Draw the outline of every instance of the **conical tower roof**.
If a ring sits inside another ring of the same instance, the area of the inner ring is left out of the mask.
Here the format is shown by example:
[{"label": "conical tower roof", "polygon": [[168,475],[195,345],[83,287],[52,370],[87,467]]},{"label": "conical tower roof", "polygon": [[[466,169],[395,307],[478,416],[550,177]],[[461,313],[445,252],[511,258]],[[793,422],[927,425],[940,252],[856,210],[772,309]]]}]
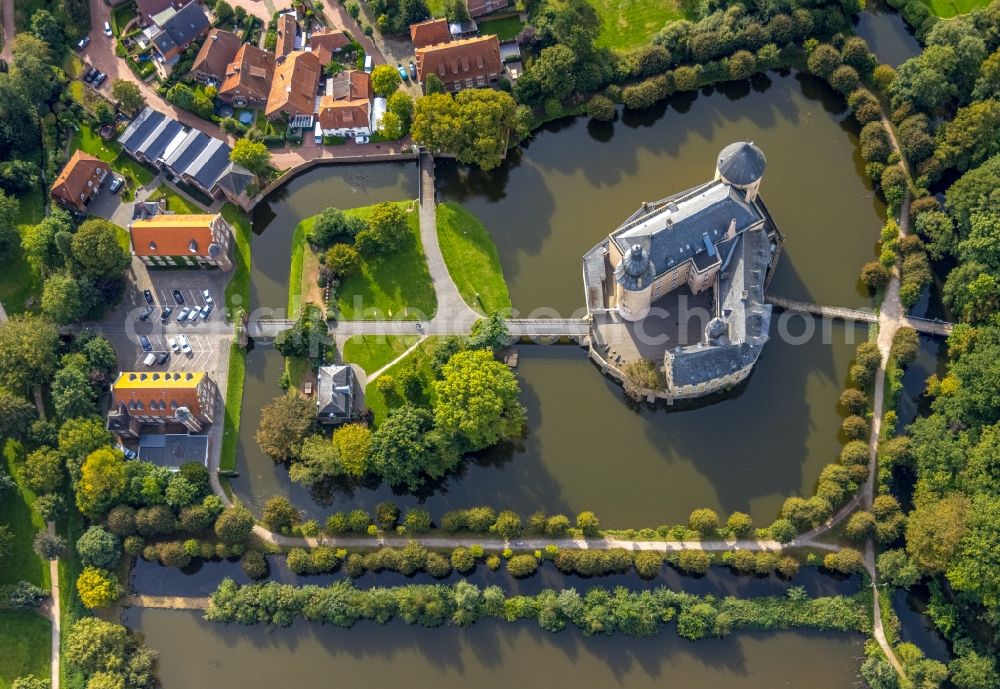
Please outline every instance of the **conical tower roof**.
[{"label": "conical tower roof", "polygon": [[616,266],[614,273],[616,282],[624,288],[633,291],[638,291],[649,287],[655,278],[655,270],[648,253],[640,244],[634,244]]},{"label": "conical tower roof", "polygon": [[766,165],[766,159],[761,149],[751,142],[736,142],[725,147],[719,154],[717,168],[722,177],[731,184],[738,185],[748,185],[760,179],[763,175]]}]

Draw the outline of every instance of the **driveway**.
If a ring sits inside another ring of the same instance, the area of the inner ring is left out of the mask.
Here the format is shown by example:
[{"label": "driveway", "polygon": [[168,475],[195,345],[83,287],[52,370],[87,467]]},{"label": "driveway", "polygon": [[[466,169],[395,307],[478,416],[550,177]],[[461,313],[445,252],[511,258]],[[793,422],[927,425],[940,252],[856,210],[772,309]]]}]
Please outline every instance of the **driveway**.
[{"label": "driveway", "polygon": [[281,171],[318,158],[334,160],[341,158],[357,159],[357,157],[393,155],[410,152],[413,140],[408,135],[397,141],[365,144],[356,144],[353,139],[341,145],[325,146],[315,144],[312,133],[308,133],[300,147],[272,150],[272,164]]},{"label": "driveway", "polygon": [[100,90],[110,97],[111,85],[115,79],[128,80],[138,85],[149,106],[174,118],[187,126],[195,128],[213,137],[231,142],[228,136],[215,124],[186,111],[176,108],[159,96],[151,86],[137,77],[128,67],[124,59],[118,58],[114,51],[115,41],[104,34],[103,27],[105,22],[110,20],[111,8],[101,0],[90,0],[92,27],[88,47],[76,53],[93,67],[109,75]]}]

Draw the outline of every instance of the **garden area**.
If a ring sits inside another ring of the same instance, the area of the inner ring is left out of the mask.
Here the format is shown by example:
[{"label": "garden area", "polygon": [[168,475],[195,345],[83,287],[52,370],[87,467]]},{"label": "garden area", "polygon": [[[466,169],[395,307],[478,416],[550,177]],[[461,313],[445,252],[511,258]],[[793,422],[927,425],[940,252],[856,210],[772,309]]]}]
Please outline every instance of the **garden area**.
[{"label": "garden area", "polygon": [[[390,204],[379,204],[342,211],[331,209],[301,221],[293,234],[289,284],[289,316],[295,317],[303,303],[323,304],[324,300],[320,281],[330,279],[336,272],[336,306],[341,318],[349,320],[380,319],[416,319],[432,317],[438,307],[420,237],[418,216],[415,201],[403,201]],[[399,228],[400,236],[390,239],[373,239],[379,230],[367,227],[375,214],[383,217],[387,208],[396,208],[395,215],[404,226]],[[347,254],[330,256],[330,250]],[[349,265],[333,266],[345,260]],[[387,241],[387,245],[379,247],[379,241]],[[317,231],[317,223],[323,226],[322,232]]]},{"label": "garden area", "polygon": [[478,23],[480,34],[483,35],[495,34],[500,41],[514,40],[525,26],[518,15],[513,15],[495,19],[489,19]]},{"label": "garden area", "polygon": [[125,178],[126,182],[126,189],[122,192],[124,200],[130,200],[137,189],[152,183],[158,173],[154,170],[131,158],[115,140],[105,141],[89,124],[81,123],[73,137],[70,148],[71,151],[80,150],[110,164],[113,171]]},{"label": "garden area", "polygon": [[692,0],[589,0],[601,18],[601,31],[595,42],[598,47],[628,49],[647,44],[652,36],[662,29],[667,21],[682,19],[691,19],[697,6]]},{"label": "garden area", "polygon": [[496,246],[490,234],[477,218],[457,203],[447,202],[438,205],[436,209],[438,238],[443,257],[453,280],[466,303],[484,315],[498,311],[508,311],[512,306]]},{"label": "garden area", "polygon": [[48,679],[50,675],[51,622],[35,612],[0,610],[0,645],[3,649],[0,659],[0,689],[8,689],[15,678],[31,674],[40,679]]},{"label": "garden area", "polygon": [[[234,269],[225,291],[224,307],[231,314],[248,306],[250,298],[250,270],[252,261],[250,244],[252,231],[249,219],[239,208],[227,202],[220,212],[234,230],[234,246],[233,253]],[[234,470],[236,465],[236,451],[241,415],[247,353],[234,342],[231,346],[230,359],[225,396],[225,413],[220,468],[224,470]],[[175,196],[170,190],[161,187],[158,191]]]},{"label": "garden area", "polygon": [[[406,371],[415,370],[420,386],[420,392],[414,396],[426,405],[432,405],[434,396],[433,383],[435,376],[432,366],[434,351],[441,337],[428,337],[422,342],[404,359],[396,363],[373,382],[367,385],[365,392],[365,402],[372,415],[373,423],[377,426],[385,420],[390,409],[400,405],[403,395],[394,382],[407,377]],[[345,347],[344,360],[353,363],[360,363],[351,358],[352,351]],[[355,345],[352,352],[356,354],[362,345]]]}]

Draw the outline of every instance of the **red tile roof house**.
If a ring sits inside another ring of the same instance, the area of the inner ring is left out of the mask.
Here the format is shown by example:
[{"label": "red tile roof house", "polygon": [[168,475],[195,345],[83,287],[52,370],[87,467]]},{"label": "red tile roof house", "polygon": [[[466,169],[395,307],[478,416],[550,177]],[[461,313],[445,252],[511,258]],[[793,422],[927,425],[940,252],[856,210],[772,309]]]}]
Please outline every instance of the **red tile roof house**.
[{"label": "red tile roof house", "polygon": [[331,62],[334,54],[340,52],[351,43],[351,39],[342,31],[331,30],[313,33],[309,40],[308,50],[316,54],[322,66],[324,66]]},{"label": "red tile roof house", "polygon": [[438,76],[447,90],[458,91],[467,88],[483,87],[498,80],[503,72],[498,40],[495,34],[421,48],[416,51],[416,62],[419,81],[425,82],[427,75],[432,73]]},{"label": "red tile roof house", "polygon": [[133,255],[139,257],[148,267],[195,267],[202,266],[217,267],[228,272],[232,267],[230,249],[232,242],[232,229],[221,214],[175,214],[167,213],[133,221],[129,228]]},{"label": "red tile roof house", "polygon": [[371,135],[374,127],[372,120],[372,94],[369,74],[362,71],[350,70],[327,80],[326,94],[320,99],[318,115],[320,125],[325,136],[333,136],[348,137],[362,135]]},{"label": "red tile roof house", "polygon": [[433,19],[410,25],[410,30],[411,40],[415,48],[421,48],[432,45],[450,42],[452,37],[450,31],[447,19],[441,18],[437,19]]},{"label": "red tile roof house", "polygon": [[469,14],[473,19],[507,8],[508,4],[508,0],[466,0]]},{"label": "red tile roof house", "polygon": [[99,192],[102,185],[110,171],[109,165],[98,159],[78,150],[72,156],[55,181],[51,188],[51,197],[66,208],[79,213],[84,213],[89,203]]},{"label": "red tile roof house", "polygon": [[263,107],[267,102],[273,77],[275,60],[272,54],[249,44],[243,44],[231,62],[226,68],[225,78],[219,88],[218,95],[219,99],[234,106]]},{"label": "red tile roof house", "polygon": [[281,58],[289,54],[295,50],[295,41],[297,29],[297,23],[294,14],[287,13],[279,16],[277,26],[277,39],[275,49],[275,54],[276,58]]},{"label": "red tile roof house", "polygon": [[240,37],[233,33],[213,28],[203,43],[192,65],[191,72],[196,80],[204,82],[213,82],[217,85],[223,81],[226,75],[227,66],[233,61],[242,44]]},{"label": "red tile roof house", "polygon": [[277,61],[265,111],[266,116],[270,118],[279,118],[284,112],[289,118],[304,117],[311,118],[315,111],[321,67],[317,56],[310,52],[302,51],[295,51]]}]

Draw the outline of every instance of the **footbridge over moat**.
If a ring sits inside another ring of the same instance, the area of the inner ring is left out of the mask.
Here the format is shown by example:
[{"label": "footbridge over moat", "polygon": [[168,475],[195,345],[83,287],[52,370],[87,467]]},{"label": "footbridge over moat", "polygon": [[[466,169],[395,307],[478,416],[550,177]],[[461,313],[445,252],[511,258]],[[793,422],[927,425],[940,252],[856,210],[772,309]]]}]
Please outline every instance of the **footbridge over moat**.
[{"label": "footbridge over moat", "polygon": [[[822,305],[790,299],[771,294],[765,296],[766,302],[786,311],[792,312],[805,313],[825,318],[836,319],[853,322],[878,323],[879,315],[874,311]],[[938,336],[949,336],[955,324],[945,321],[928,319],[910,316],[903,316],[904,324],[923,334]]]}]

